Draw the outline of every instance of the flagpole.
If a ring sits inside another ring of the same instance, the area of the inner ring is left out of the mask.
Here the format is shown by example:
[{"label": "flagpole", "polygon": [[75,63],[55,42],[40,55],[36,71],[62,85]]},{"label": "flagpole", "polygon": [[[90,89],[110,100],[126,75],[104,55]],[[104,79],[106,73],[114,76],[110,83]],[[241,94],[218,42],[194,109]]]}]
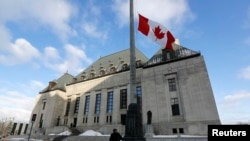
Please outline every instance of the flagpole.
[{"label": "flagpole", "polygon": [[140,102],[137,98],[136,91],[136,67],[135,58],[136,60],[135,53],[135,48],[134,29],[134,17],[133,4],[133,0],[130,0],[130,103],[128,107],[126,118],[125,131],[125,135],[123,139],[123,141],[146,141],[146,140],[143,135],[142,115],[141,110],[141,106]]},{"label": "flagpole", "polygon": [[133,0],[130,0],[130,103],[136,103],[136,94],[135,92],[136,88],[135,90],[136,80],[136,72],[135,57],[136,59],[135,54],[135,45],[134,28],[134,17],[133,4]]}]

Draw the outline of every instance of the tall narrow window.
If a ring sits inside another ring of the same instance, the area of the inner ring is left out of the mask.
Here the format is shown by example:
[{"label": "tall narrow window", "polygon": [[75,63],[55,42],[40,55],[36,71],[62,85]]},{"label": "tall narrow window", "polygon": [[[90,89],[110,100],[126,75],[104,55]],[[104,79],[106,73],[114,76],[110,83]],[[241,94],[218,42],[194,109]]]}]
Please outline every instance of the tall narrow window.
[{"label": "tall narrow window", "polygon": [[65,118],[64,121],[64,125],[67,125],[68,123],[68,118]]},{"label": "tall narrow window", "polygon": [[172,114],[173,116],[178,115],[180,115],[179,105],[178,98],[171,98],[171,102]]},{"label": "tall narrow window", "polygon": [[112,113],[113,109],[113,91],[109,91],[111,92],[108,92],[107,99],[107,113]]},{"label": "tall narrow window", "polygon": [[22,130],[23,123],[20,123],[18,131],[18,135],[20,135]]},{"label": "tall narrow window", "polygon": [[121,89],[120,92],[120,109],[126,109],[127,107],[127,89]]},{"label": "tall narrow window", "polygon": [[46,104],[46,102],[44,100],[43,104],[43,108],[42,108],[44,111]]},{"label": "tall narrow window", "polygon": [[11,132],[13,134],[15,134],[16,129],[17,125],[17,124],[18,123],[14,122]]},{"label": "tall narrow window", "polygon": [[88,95],[87,97],[86,95],[85,104],[84,111],[84,115],[88,115],[89,111],[90,99],[90,95]]},{"label": "tall narrow window", "polygon": [[176,91],[176,79],[174,78],[170,78],[172,79],[168,79],[169,91]]},{"label": "tall narrow window", "polygon": [[79,110],[80,98],[81,97],[77,97],[76,99],[75,106],[74,113],[78,113]]},{"label": "tall narrow window", "polygon": [[39,124],[39,128],[42,128],[43,120],[43,114],[41,114]]},{"label": "tall narrow window", "polygon": [[24,134],[26,134],[28,128],[28,124],[26,124],[25,127]]},{"label": "tall narrow window", "polygon": [[121,123],[122,125],[126,125],[126,114],[121,114]]},{"label": "tall narrow window", "polygon": [[177,128],[173,128],[172,130],[173,134],[177,134]]},{"label": "tall narrow window", "polygon": [[179,133],[183,134],[184,133],[184,129],[183,128],[179,128]]},{"label": "tall narrow window", "polygon": [[142,93],[141,86],[137,86],[136,89],[137,100],[141,107],[142,103]]},{"label": "tall narrow window", "polygon": [[95,114],[99,115],[100,114],[101,100],[101,94],[99,93],[100,94],[96,94],[96,98],[95,107]]},{"label": "tall narrow window", "polygon": [[68,99],[66,107],[65,116],[68,116],[69,114],[70,107],[71,99]]},{"label": "tall narrow window", "polygon": [[136,95],[140,97],[142,96],[141,86],[137,86],[136,89]]}]

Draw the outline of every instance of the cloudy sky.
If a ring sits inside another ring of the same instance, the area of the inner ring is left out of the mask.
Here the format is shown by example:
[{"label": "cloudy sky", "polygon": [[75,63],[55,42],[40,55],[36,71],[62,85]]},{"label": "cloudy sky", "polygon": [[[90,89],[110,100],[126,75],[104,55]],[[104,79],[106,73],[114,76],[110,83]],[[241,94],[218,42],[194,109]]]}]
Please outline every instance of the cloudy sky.
[{"label": "cloudy sky", "polygon": [[[47,86],[49,81],[56,79],[67,72],[75,76],[81,71],[87,67],[101,56],[105,56],[129,48],[129,0],[55,0],[0,0],[0,97],[0,119],[8,117],[14,117],[17,122],[28,122],[30,117],[36,95]],[[249,110],[250,104],[250,4],[249,0],[219,0],[200,1],[196,0],[135,0],[134,4],[135,22],[135,29],[137,29],[138,13],[160,23],[169,29],[175,37],[179,39],[181,45],[192,50],[201,52],[205,59],[219,114],[222,124],[230,124],[250,122],[250,114]],[[135,30],[136,47],[144,53],[149,59],[160,47],[140,33],[139,31]]]}]

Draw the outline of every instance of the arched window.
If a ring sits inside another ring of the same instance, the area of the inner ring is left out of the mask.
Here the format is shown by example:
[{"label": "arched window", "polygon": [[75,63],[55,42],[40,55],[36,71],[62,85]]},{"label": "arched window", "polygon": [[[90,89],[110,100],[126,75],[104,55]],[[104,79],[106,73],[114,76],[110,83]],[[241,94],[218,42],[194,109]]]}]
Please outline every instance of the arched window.
[{"label": "arched window", "polygon": [[95,73],[91,72],[93,73],[90,73],[90,78],[94,78],[95,77]]},{"label": "arched window", "polygon": [[104,76],[105,75],[105,71],[104,70],[100,70],[100,76]]},{"label": "arched window", "polygon": [[123,64],[122,67],[122,69],[120,70],[124,71],[129,69],[129,68],[128,64]]},{"label": "arched window", "polygon": [[86,78],[85,74],[84,76],[83,74],[81,77],[82,80],[85,80]]},{"label": "arched window", "polygon": [[115,67],[111,67],[110,69],[110,73],[115,73],[116,72],[116,68]]},{"label": "arched window", "polygon": [[136,63],[136,67],[140,67],[142,64],[141,60],[137,60]]}]

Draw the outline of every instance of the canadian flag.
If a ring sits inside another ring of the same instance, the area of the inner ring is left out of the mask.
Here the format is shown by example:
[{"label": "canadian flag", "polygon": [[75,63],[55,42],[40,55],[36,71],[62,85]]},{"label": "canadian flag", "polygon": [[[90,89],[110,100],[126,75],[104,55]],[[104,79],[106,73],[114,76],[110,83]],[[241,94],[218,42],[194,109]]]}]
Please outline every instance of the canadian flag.
[{"label": "canadian flag", "polygon": [[139,14],[138,13],[139,17],[139,21],[138,30],[143,34],[160,45],[165,47],[165,48],[169,50],[173,50],[172,44],[175,40],[175,39],[171,32],[166,28],[160,24],[154,21],[150,20],[147,18]]}]

